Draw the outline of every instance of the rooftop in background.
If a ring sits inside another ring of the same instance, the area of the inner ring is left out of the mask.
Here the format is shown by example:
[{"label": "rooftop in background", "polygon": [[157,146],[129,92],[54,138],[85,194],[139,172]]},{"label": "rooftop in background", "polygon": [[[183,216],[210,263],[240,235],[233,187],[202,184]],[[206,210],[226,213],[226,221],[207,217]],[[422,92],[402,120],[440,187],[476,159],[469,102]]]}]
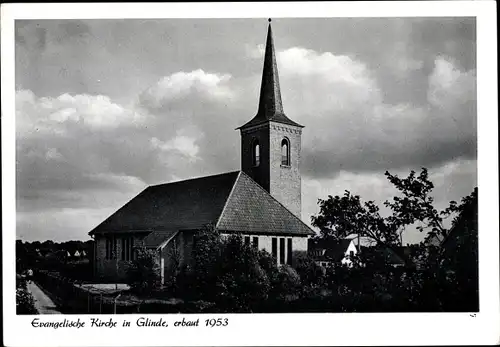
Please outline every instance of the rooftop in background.
[{"label": "rooftop in background", "polygon": [[353,240],[351,239],[344,239],[338,240],[328,239],[317,239],[319,240],[309,239],[309,245],[310,253],[313,254],[316,260],[328,260],[332,261],[339,262],[345,257],[345,254],[349,246]]}]

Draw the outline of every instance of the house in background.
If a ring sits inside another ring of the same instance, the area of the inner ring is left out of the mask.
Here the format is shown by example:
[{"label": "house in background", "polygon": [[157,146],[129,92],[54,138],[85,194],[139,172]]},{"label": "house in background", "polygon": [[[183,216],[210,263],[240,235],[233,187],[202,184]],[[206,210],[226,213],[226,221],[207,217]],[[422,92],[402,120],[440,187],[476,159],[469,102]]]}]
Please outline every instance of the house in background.
[{"label": "house in background", "polygon": [[352,266],[352,258],[359,252],[353,239],[343,239],[339,240],[327,239],[309,239],[308,253],[318,265],[326,268],[335,264],[341,264],[349,267]]},{"label": "house in background", "polygon": [[300,171],[302,126],[286,116],[283,109],[271,26],[269,23],[265,53],[259,104],[256,116],[239,128],[241,139],[241,170],[222,174],[151,186],[147,188],[100,224],[89,233],[95,241],[93,253],[94,271],[97,278],[112,280],[122,280],[126,274],[127,263],[134,258],[134,248],[143,246],[157,251],[163,282],[167,275],[174,256],[181,265],[190,263],[194,234],[210,223],[224,235],[241,234],[245,242],[270,253],[274,256],[278,264],[291,264],[294,252],[307,252],[309,237],[315,235],[314,231],[301,221],[301,178]]},{"label": "house in background", "polygon": [[[372,264],[377,262],[382,265],[387,266],[398,268],[399,267],[404,267],[405,263],[404,259],[395,252],[388,247],[380,246],[375,246],[367,247],[361,246],[359,249],[359,254],[362,254],[364,259],[368,259]],[[400,251],[407,253],[402,247]]]},{"label": "house in background", "polygon": [[424,242],[424,246],[428,247],[432,246],[434,247],[438,247],[441,245],[442,241],[440,237],[436,234],[435,234],[425,238]]}]

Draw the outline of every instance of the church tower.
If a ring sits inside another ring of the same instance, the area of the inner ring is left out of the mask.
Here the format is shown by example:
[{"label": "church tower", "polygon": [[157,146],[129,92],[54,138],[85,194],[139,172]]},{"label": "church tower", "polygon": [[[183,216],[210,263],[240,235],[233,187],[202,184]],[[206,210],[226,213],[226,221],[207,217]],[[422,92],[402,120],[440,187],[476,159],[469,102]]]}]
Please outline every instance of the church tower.
[{"label": "church tower", "polygon": [[300,172],[301,134],[303,126],[289,119],[284,113],[281,97],[278,72],[275,54],[271,23],[269,18],[269,23],[265,53],[258,111],[255,117],[239,128],[241,136],[241,161],[242,171],[250,176],[275,198],[294,214],[300,218],[301,214],[301,179]]}]

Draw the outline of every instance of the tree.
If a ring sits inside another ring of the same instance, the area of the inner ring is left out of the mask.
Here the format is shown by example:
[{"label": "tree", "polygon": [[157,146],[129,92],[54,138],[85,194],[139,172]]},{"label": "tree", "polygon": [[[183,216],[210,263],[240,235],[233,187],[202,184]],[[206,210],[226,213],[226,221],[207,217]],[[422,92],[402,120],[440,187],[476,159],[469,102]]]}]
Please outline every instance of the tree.
[{"label": "tree", "polygon": [[404,260],[409,265],[413,264],[408,256],[402,251],[403,241],[403,234],[408,226],[416,224],[416,228],[421,232],[428,231],[430,235],[438,235],[443,238],[449,232],[443,225],[443,219],[448,217],[458,212],[456,202],[451,201],[449,207],[440,212],[434,207],[431,192],[434,187],[433,183],[429,181],[427,169],[423,168],[418,177],[414,170],[405,178],[401,178],[388,172],[384,174],[399,192],[398,196],[384,202],[385,206],[393,213],[386,217],[382,216],[379,208],[374,201],[362,202],[359,195],[352,195],[347,189],[343,196],[328,196],[326,200],[318,199],[320,210],[319,214],[311,217],[312,225],[319,228],[322,237],[332,237],[339,240],[353,233],[373,240],[377,245],[388,248]]},{"label": "tree", "polygon": [[[387,267],[381,253],[375,249],[363,251],[359,254],[363,266],[345,272],[342,268],[328,270],[326,276],[326,284],[335,298],[332,302],[338,302],[337,310],[345,311],[476,311],[478,307],[477,214],[477,188],[459,204],[454,201],[450,202],[448,207],[440,211],[435,206],[431,194],[434,187],[428,176],[427,170],[423,169],[418,175],[413,171],[404,179],[386,172],[386,177],[400,193],[384,203],[389,211],[388,216],[383,216],[373,201],[362,202],[360,197],[347,191],[343,196],[330,196],[324,200],[319,199],[320,213],[312,218],[313,225],[320,228],[322,238],[331,237],[339,239],[355,233],[373,240],[383,250],[389,249],[405,261],[407,265],[414,265],[414,261],[418,263],[418,269],[411,267],[400,269]],[[403,233],[413,225],[420,231],[440,240],[439,247],[430,247],[423,244],[410,246],[404,251],[402,245]],[[448,218],[453,218],[451,228],[445,227],[444,221]]]},{"label": "tree", "polygon": [[260,250],[244,242],[242,236],[237,234],[222,237],[218,231],[212,226],[207,226],[194,235],[191,263],[177,275],[177,281],[179,288],[178,292],[183,298],[213,302],[219,310],[226,312],[254,312],[265,308],[270,298],[282,300],[295,294],[300,286],[300,279],[295,270],[287,266],[281,267],[276,266],[276,259],[266,251]]},{"label": "tree", "polygon": [[127,280],[132,290],[141,293],[150,293],[161,286],[160,268],[158,262],[157,252],[143,247],[138,249],[136,259],[132,261],[127,269]]},{"label": "tree", "polygon": [[[456,206],[457,216],[453,221],[451,230],[445,237],[441,245],[438,260],[437,268],[446,271],[442,275],[449,284],[451,292],[443,296],[443,305],[447,308],[464,311],[477,311],[479,306],[478,285],[478,193],[477,188],[470,195],[463,198],[461,204]],[[458,301],[462,304],[457,308],[456,304]]]},{"label": "tree", "polygon": [[213,300],[218,296],[215,290],[215,286],[218,273],[217,266],[219,266],[221,254],[222,241],[220,233],[215,229],[213,225],[206,225],[195,233],[193,237],[192,260],[188,266],[181,272],[180,277],[181,287],[185,289],[187,295],[197,299]]},{"label": "tree", "polygon": [[260,252],[255,248],[249,244],[244,243],[241,235],[231,235],[222,243],[220,262],[218,268],[217,282],[216,286],[218,294],[216,300],[221,307],[230,312],[253,312],[263,301],[267,300],[270,288],[270,281],[266,272],[260,264],[259,259]]}]

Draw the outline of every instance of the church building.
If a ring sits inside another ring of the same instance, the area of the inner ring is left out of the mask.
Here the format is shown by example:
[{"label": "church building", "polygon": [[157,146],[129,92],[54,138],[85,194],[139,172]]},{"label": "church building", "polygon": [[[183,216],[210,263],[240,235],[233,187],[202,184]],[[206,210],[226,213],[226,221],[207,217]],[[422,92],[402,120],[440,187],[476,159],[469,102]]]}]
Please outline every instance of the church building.
[{"label": "church building", "polygon": [[88,233],[95,240],[94,271],[96,278],[111,280],[122,280],[126,274],[126,264],[135,257],[134,248],[147,247],[157,251],[163,282],[175,249],[181,264],[189,263],[194,234],[208,225],[214,226],[222,235],[241,234],[245,242],[271,253],[279,264],[291,264],[295,252],[307,252],[308,239],[316,233],[301,220],[301,177],[300,172],[301,134],[304,127],[288,118],[283,111],[271,24],[269,23],[265,53],[258,112],[251,120],[238,128],[241,135],[241,171],[237,171],[148,187]]}]

